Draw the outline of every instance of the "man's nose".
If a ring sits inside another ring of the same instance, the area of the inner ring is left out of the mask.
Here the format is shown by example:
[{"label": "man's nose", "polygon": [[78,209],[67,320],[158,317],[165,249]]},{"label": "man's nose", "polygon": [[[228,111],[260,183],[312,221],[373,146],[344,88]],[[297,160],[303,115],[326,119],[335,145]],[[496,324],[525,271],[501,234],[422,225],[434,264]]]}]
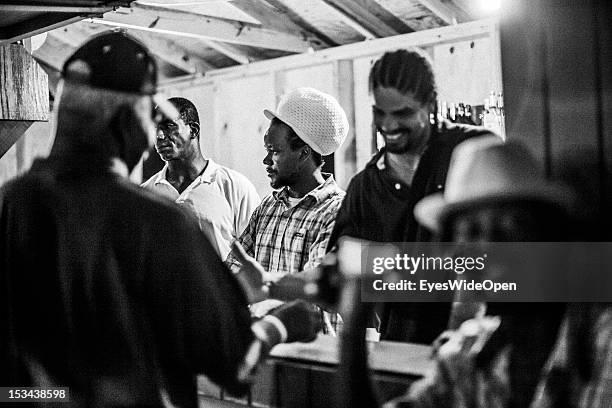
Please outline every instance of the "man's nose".
[{"label": "man's nose", "polygon": [[273,163],[272,162],[271,157],[270,159],[271,154],[269,151],[265,156],[263,160],[263,164],[265,165],[269,165]]},{"label": "man's nose", "polygon": [[399,127],[397,122],[398,121],[393,118],[389,116],[387,116],[382,119],[380,126],[380,129],[385,133],[395,133]]}]

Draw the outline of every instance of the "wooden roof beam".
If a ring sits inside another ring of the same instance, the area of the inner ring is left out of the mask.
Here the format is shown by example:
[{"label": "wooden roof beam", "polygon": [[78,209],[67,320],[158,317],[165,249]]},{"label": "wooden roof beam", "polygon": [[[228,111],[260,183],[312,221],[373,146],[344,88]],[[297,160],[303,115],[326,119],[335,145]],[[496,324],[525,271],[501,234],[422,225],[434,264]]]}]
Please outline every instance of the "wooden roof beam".
[{"label": "wooden roof beam", "polygon": [[449,25],[471,21],[470,16],[461,8],[454,4],[452,0],[416,0],[422,5]]},{"label": "wooden roof beam", "polygon": [[310,47],[309,41],[299,36],[260,27],[256,25],[213,17],[197,15],[185,11],[173,10],[163,7],[139,5],[135,3],[130,10],[123,8],[115,12],[109,12],[104,15],[104,21],[111,23],[117,23],[148,28],[162,33],[187,36],[212,41],[298,53],[307,51]]},{"label": "wooden roof beam", "polygon": [[[173,42],[167,39],[144,32],[130,32],[130,34],[145,44],[151,54],[157,58],[187,73],[205,72],[217,68],[203,59],[192,55],[188,55],[183,49]],[[34,52],[34,56],[45,64],[56,70],[61,71],[65,59],[68,54],[64,55],[58,55],[52,50],[58,47],[67,48],[73,51],[91,35],[99,33],[102,31],[93,29],[83,22],[72,26],[66,27],[65,30],[57,30],[49,34],[47,41],[50,47],[42,47]]]},{"label": "wooden roof beam", "polygon": [[9,44],[16,41],[49,31],[54,29],[68,25],[81,20],[86,17],[79,15],[75,15],[60,13],[46,13],[44,14],[40,14],[33,18],[22,23],[0,29],[0,46],[4,44]]},{"label": "wooden roof beam", "polygon": [[285,13],[286,17],[300,26],[314,33],[326,43],[330,47],[336,46],[339,44],[331,38],[320,30],[289,7],[281,0],[265,0],[266,4],[267,3],[276,9]]},{"label": "wooden roof beam", "polygon": [[206,38],[202,38],[193,34],[176,31],[165,30],[154,28],[150,28],[141,25],[129,24],[111,21],[104,19],[90,19],[89,22],[127,30],[133,34],[136,31],[144,32],[166,36],[183,37],[195,38],[201,41],[206,46],[219,52],[241,64],[246,64],[250,62],[248,57],[232,48],[224,44],[217,43]]},{"label": "wooden roof beam", "polygon": [[306,38],[315,50],[335,45],[334,43],[319,31],[310,25],[304,23],[303,19],[299,18],[296,14],[292,14],[278,3],[274,4],[273,2],[264,0],[232,0],[232,6],[241,10],[261,22],[263,26],[279,31],[289,33]]},{"label": "wooden roof beam", "polygon": [[355,21],[360,25],[378,37],[386,37],[401,34],[376,16],[363,5],[356,1],[352,0],[322,0],[327,4]]},{"label": "wooden roof beam", "polygon": [[367,40],[375,39],[379,37],[378,35],[366,27],[352,15],[352,12],[346,10],[346,6],[344,5],[339,6],[336,1],[323,0],[323,2],[327,4],[337,12],[342,22],[350,27],[361,35]]}]

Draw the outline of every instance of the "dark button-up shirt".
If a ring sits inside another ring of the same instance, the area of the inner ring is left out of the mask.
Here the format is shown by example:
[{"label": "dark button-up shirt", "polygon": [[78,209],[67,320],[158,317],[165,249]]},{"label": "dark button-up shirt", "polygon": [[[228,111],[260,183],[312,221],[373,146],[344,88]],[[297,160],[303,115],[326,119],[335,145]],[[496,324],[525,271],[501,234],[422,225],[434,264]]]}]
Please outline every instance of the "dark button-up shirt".
[{"label": "dark button-up shirt", "polygon": [[[336,224],[327,249],[332,249],[336,244],[339,237],[346,236],[378,242],[426,242],[432,239],[430,232],[416,222],[413,213],[415,204],[424,197],[443,190],[452,152],[458,144],[470,138],[491,134],[487,129],[442,121],[433,131],[429,145],[421,158],[411,185],[390,176],[384,165],[385,149],[380,150],[359,174],[355,176],[351,181],[336,220]],[[432,303],[406,303],[404,304],[389,304],[382,313],[381,332],[381,339],[429,343],[446,327],[451,305]]]}]

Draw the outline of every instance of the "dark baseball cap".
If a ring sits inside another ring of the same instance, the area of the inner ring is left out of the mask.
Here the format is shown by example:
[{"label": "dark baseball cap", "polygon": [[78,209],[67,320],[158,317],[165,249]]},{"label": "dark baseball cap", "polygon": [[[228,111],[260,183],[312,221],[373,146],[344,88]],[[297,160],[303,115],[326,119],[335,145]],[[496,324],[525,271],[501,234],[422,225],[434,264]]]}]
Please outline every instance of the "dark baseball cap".
[{"label": "dark baseball cap", "polygon": [[92,87],[128,93],[152,96],[155,103],[162,113],[172,119],[178,115],[177,110],[161,96],[157,92],[157,63],[144,45],[133,37],[123,32],[106,32],[93,37],[76,50],[65,62],[62,71],[63,78],[67,81],[84,84]]}]

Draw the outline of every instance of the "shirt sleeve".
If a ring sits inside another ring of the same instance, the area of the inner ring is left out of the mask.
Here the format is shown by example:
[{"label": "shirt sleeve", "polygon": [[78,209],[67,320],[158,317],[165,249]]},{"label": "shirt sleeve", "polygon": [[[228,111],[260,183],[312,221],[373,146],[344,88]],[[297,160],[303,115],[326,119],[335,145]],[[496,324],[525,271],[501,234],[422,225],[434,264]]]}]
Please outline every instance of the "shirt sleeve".
[{"label": "shirt sleeve", "polygon": [[336,249],[338,239],[342,236],[349,236],[359,238],[358,229],[355,220],[360,218],[356,207],[356,203],[357,185],[354,177],[349,184],[344,198],[335,218],[335,222],[331,224],[332,229],[327,239],[326,252],[329,252]]},{"label": "shirt sleeve", "polygon": [[[245,229],[237,240],[243,247],[247,254],[253,257],[255,256],[256,228],[258,215],[259,205],[253,212]],[[241,265],[234,253],[232,248],[225,261],[225,265],[234,273],[238,273],[240,269]]]},{"label": "shirt sleeve", "polygon": [[239,237],[247,227],[253,213],[259,204],[261,200],[255,188],[249,180],[245,178],[240,181],[240,192],[237,203],[234,207],[234,225],[236,236]]}]

